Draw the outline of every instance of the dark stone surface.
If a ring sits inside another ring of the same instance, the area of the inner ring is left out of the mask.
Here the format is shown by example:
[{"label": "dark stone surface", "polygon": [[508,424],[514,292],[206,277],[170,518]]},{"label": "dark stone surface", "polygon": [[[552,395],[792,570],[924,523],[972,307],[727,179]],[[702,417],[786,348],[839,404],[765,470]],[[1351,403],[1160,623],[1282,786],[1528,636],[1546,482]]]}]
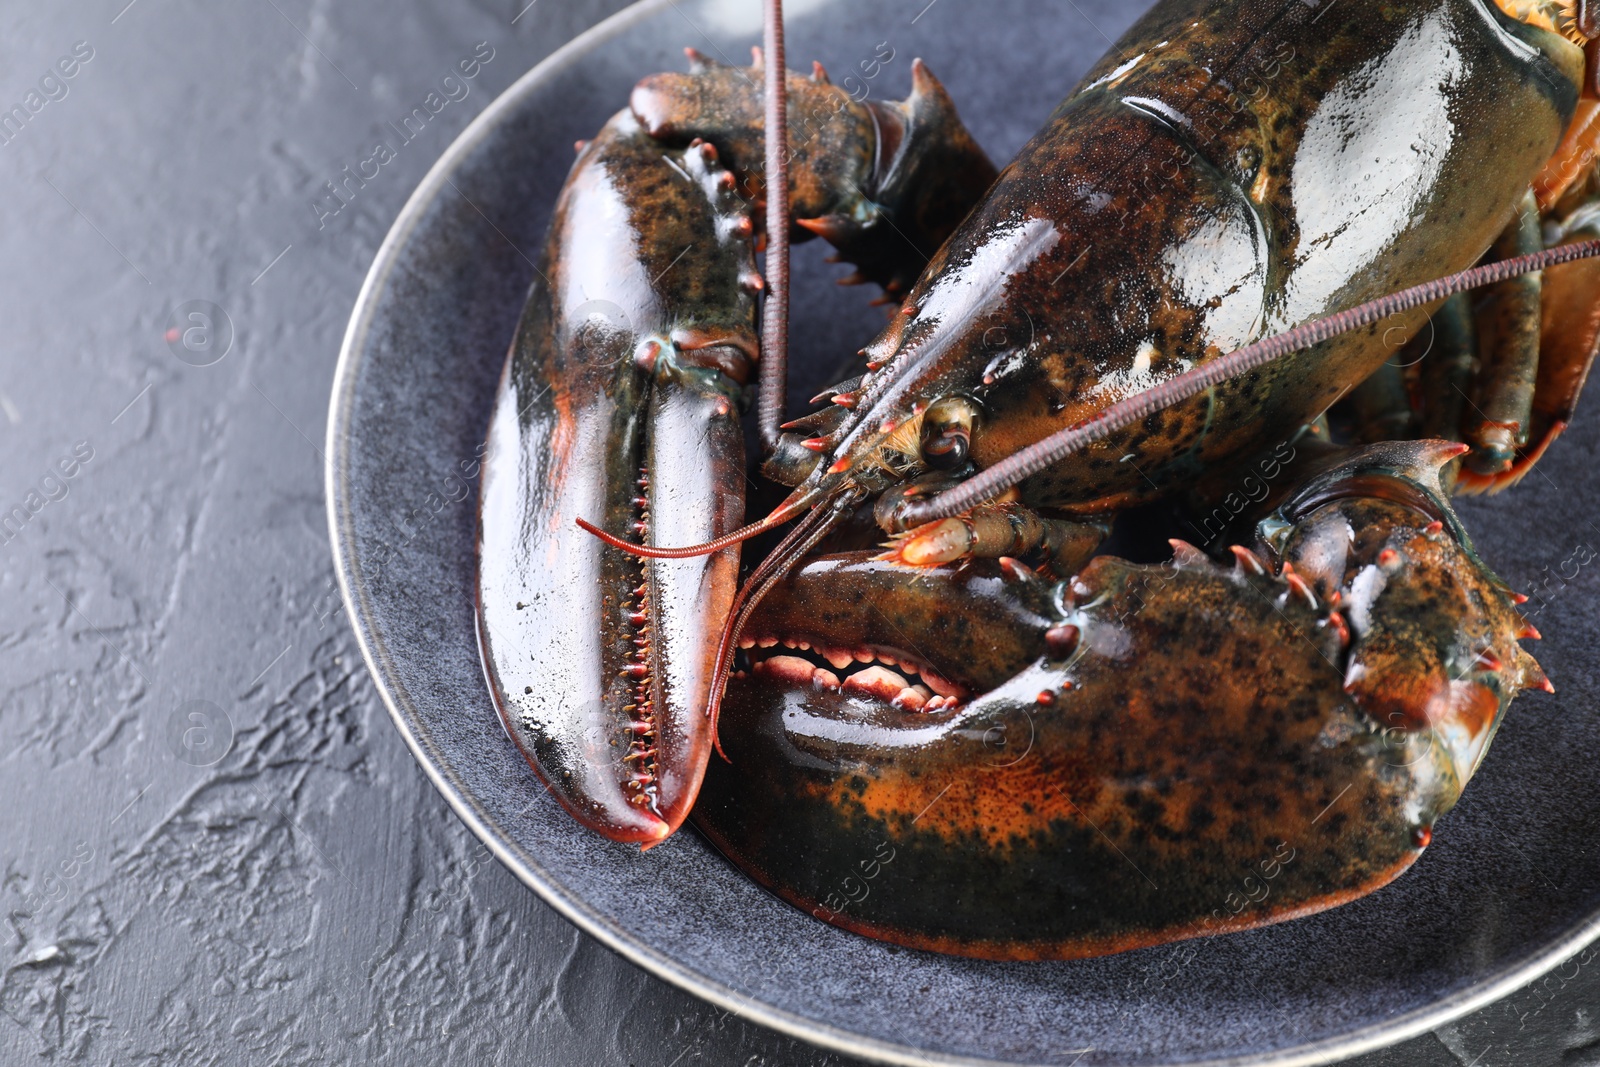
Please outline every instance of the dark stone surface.
[{"label": "dark stone surface", "polygon": [[[320,478],[328,385],[347,314],[388,225],[435,157],[487,102],[561,42],[622,4],[563,0],[501,3],[250,2],[238,5],[114,0],[0,12],[0,106],[21,103],[55,61],[84,40],[94,55],[0,152],[6,358],[0,384],[0,509],[54,496],[1,548],[0,707],[3,895],[7,925],[0,993],[0,1058],[9,1063],[347,1063],[388,1060],[468,1063],[814,1065],[846,1061],[754,1026],[648,976],[575,931],[493,860],[453,816],[407,752],[367,680],[332,582]],[[1499,1004],[1362,1064],[1600,1064],[1600,977],[1576,960]],[[496,50],[461,101],[447,103],[408,144],[393,129],[480,40]],[[1515,575],[1527,584],[1593,531],[1575,514],[1570,529],[1548,529]],[[380,140],[398,149],[335,215],[325,183],[356,171]],[[184,339],[189,300],[219,304],[232,329]],[[69,479],[44,480],[75,447],[88,458]],[[1595,588],[1587,570],[1563,594],[1586,604]],[[1560,864],[1527,863],[1560,885]]]}]

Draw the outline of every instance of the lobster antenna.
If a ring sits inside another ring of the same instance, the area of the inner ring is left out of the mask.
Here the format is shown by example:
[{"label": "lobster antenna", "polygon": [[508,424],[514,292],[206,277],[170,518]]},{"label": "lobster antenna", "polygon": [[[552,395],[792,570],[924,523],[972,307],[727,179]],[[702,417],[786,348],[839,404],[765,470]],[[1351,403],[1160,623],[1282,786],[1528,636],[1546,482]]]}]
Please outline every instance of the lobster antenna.
[{"label": "lobster antenna", "polygon": [[859,490],[850,489],[836,496],[828,508],[813,510],[768,554],[741,586],[732,604],[719,642],[707,713],[711,726],[713,741],[719,755],[727,762],[716,733],[721,706],[732,664],[735,645],[749,618],[769,590],[792,570],[793,566],[839,523],[861,496]]},{"label": "lobster antenna", "polygon": [[992,498],[1069,455],[1097,443],[1155,413],[1290,354],[1389,316],[1466,290],[1559,264],[1600,255],[1600,239],[1571,243],[1469,269],[1399,291],[1306,323],[1243,347],[1177,375],[1141,393],[1116,402],[1094,416],[1052,434],[1003,459],[947,491],[905,505],[900,520],[908,527],[955,516]]},{"label": "lobster antenna", "polygon": [[789,223],[786,69],[782,0],[765,0],[764,37],[766,224],[766,279],[761,340],[758,406],[758,429],[764,454],[771,455],[778,446],[786,406],[787,352],[786,348],[789,312]]},{"label": "lobster antenna", "polygon": [[681,559],[707,555],[746,540],[792,519],[815,503],[821,494],[821,490],[813,488],[802,493],[793,494],[765,517],[730,533],[701,544],[672,548],[657,547],[629,542],[609,533],[583,518],[575,519],[578,526],[607,544],[636,557],[663,559]]}]

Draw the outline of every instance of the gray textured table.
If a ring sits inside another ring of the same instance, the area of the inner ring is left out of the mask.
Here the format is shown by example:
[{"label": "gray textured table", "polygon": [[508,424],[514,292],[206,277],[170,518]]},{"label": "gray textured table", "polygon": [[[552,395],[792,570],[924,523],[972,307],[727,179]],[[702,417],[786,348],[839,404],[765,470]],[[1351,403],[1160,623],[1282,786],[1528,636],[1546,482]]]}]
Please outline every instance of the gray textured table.
[{"label": "gray textured table", "polygon": [[[328,385],[348,310],[388,224],[439,151],[506,85],[574,34],[623,5],[620,0],[474,0],[470,2],[71,0],[0,13],[0,224],[5,361],[0,381],[0,599],[0,790],[5,936],[0,1045],[5,1063],[354,1063],[388,1059],[464,1063],[818,1065],[845,1061],[748,1024],[646,975],[580,935],[495,864],[452,816],[408,755],[367,682],[333,584],[320,485]],[[1600,1065],[1600,970],[1582,957],[1478,1016],[1357,1063]],[[476,55],[475,78],[440,83]]]}]

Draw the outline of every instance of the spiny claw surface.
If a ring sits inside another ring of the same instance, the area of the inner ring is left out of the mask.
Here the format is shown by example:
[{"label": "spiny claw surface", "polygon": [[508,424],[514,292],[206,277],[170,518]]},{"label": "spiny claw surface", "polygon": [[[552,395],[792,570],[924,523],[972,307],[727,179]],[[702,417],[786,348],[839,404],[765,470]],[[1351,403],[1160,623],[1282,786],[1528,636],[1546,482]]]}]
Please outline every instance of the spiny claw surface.
[{"label": "spiny claw surface", "polygon": [[[1385,884],[1413,863],[1477,766],[1512,695],[1544,678],[1516,641],[1523,625],[1510,597],[1461,539],[1438,476],[1439,450],[1425,443],[1316,458],[1278,511],[1264,517],[1259,552],[1236,546],[1228,566],[1179,541],[1168,564],[1141,565],[1104,555],[1058,586],[1020,575],[1006,560],[916,567],[860,554],[816,559],[772,591],[751,620],[750,669],[730,683],[721,732],[731,763],[712,766],[695,810],[696,823],[738,866],[824,921],[903,945],[986,958],[1074,958],[1261,925],[1332,907]],[[953,697],[918,698],[913,681],[941,694],[934,679],[952,678]]]},{"label": "spiny claw surface", "polygon": [[609,123],[576,165],[557,208],[538,279],[527,303],[496,403],[485,456],[480,520],[479,633],[490,686],[508,732],[558,800],[584,824],[609,838],[649,846],[667,838],[688,815],[709,757],[712,734],[705,713],[713,682],[717,639],[737,586],[737,547],[692,560],[642,560],[609,547],[574,524],[583,517],[620,538],[672,545],[701,542],[733,530],[743,519],[744,458],[737,403],[756,350],[746,207],[726,184],[714,151],[667,149],[624,113]]}]

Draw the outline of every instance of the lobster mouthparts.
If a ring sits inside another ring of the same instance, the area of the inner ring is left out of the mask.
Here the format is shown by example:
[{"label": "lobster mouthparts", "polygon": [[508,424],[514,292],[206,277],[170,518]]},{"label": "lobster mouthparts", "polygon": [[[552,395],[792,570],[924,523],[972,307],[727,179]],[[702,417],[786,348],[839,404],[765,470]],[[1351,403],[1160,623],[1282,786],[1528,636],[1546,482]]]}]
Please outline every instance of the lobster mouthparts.
[{"label": "lobster mouthparts", "polygon": [[712,731],[706,713],[716,672],[717,641],[737,588],[738,548],[684,560],[643,560],[608,546],[573,524],[581,516],[617,538],[673,545],[711,540],[735,529],[743,516],[744,458],[737,403],[754,358],[755,273],[748,239],[749,223],[710,145],[664,150],[623,112],[582,152],[552,222],[549,241],[501,382],[485,451],[479,532],[478,632],[490,688],[507,731],[560,803],[585,825],[611,839],[651,846],[677,830],[692,804],[709,758]]}]

